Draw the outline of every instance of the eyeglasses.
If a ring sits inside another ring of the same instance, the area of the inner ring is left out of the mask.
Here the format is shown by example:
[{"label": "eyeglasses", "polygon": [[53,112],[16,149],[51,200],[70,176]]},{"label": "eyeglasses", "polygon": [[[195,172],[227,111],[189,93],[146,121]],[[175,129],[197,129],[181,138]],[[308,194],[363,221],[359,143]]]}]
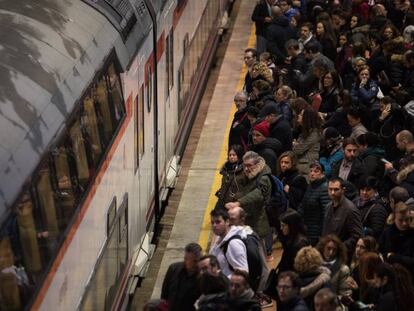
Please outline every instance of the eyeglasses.
[{"label": "eyeglasses", "polygon": [[277,290],[288,290],[294,288],[291,286],[281,285],[277,285]]}]

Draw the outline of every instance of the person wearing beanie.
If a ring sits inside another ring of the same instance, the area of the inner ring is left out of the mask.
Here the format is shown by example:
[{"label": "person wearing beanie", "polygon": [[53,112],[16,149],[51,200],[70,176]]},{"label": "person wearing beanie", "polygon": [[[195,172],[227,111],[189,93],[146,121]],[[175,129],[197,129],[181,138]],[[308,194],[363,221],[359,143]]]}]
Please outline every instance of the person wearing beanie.
[{"label": "person wearing beanie", "polygon": [[252,143],[249,149],[257,153],[262,157],[263,157],[266,163],[270,168],[273,174],[277,175],[277,157],[281,154],[282,146],[279,140],[269,137],[270,133],[270,127],[269,123],[265,120],[262,121],[252,126]]}]

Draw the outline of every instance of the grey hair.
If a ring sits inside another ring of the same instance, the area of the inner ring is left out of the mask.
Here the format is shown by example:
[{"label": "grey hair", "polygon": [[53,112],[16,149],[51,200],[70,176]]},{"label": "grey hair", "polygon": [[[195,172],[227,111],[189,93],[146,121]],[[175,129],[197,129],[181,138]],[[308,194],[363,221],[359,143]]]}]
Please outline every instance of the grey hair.
[{"label": "grey hair", "polygon": [[243,161],[251,160],[251,159],[253,160],[255,164],[259,163],[261,156],[259,156],[259,154],[253,151],[247,151],[243,157]]},{"label": "grey hair", "polygon": [[246,101],[247,101],[248,98],[246,94],[244,93],[246,92],[240,91],[236,93],[234,97],[234,100],[239,99]]}]

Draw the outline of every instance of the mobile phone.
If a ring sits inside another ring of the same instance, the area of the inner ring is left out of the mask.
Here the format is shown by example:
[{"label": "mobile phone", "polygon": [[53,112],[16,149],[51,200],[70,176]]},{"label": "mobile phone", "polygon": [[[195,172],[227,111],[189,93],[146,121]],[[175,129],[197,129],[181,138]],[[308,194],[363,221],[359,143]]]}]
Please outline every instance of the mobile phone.
[{"label": "mobile phone", "polygon": [[392,163],[384,158],[379,159],[384,163],[390,164]]}]

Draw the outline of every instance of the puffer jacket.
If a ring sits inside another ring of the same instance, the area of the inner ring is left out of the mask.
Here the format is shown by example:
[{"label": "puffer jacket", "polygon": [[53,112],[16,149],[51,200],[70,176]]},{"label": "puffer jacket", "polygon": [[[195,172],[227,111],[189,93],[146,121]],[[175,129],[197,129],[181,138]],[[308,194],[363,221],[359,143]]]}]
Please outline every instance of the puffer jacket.
[{"label": "puffer jacket", "polygon": [[234,201],[237,192],[239,187],[239,185],[244,177],[242,163],[231,163],[227,161],[220,170],[220,174],[222,175],[222,180],[220,189],[218,190],[216,194],[218,198],[217,205],[216,203],[216,208],[223,208],[226,203]]},{"label": "puffer jacket", "polygon": [[282,182],[284,186],[288,185],[289,187],[288,197],[289,201],[289,208],[297,210],[301,202],[306,191],[308,185],[305,177],[299,174],[298,170],[289,170],[280,174],[279,178]]},{"label": "puffer jacket", "polygon": [[296,143],[293,147],[293,152],[297,155],[298,159],[297,169],[301,174],[306,176],[309,172],[309,165],[314,161],[318,160],[319,156],[320,146],[320,142],[321,136],[319,130],[313,129],[307,138],[300,135]]},{"label": "puffer jacket", "polygon": [[328,286],[331,278],[331,273],[329,269],[323,266],[319,266],[316,270],[303,273],[300,273],[299,275],[302,282],[302,286],[300,290],[300,295],[305,301],[308,306],[313,306],[313,300],[314,296],[318,290],[324,287]]},{"label": "puffer jacket", "polygon": [[334,263],[332,264],[324,262],[323,265],[328,268],[331,272],[331,279],[330,284],[333,291],[339,296],[344,296],[352,294],[352,290],[347,284],[347,278],[351,275],[350,268],[344,263],[340,259],[336,259]]},{"label": "puffer jacket", "polygon": [[377,82],[371,79],[369,79],[367,83],[364,87],[360,87],[355,83],[352,85],[351,94],[352,99],[354,103],[357,103],[360,108],[366,110],[370,110],[376,100],[376,97],[378,93],[378,86]]},{"label": "puffer jacket", "polygon": [[260,160],[258,164],[257,164],[253,173],[254,177],[250,179],[246,176],[242,180],[239,191],[236,195],[237,200],[246,213],[246,225],[249,225],[262,239],[269,233],[269,223],[264,206],[266,201],[270,199],[272,183],[269,177],[261,175],[272,173],[270,169],[266,164],[264,160]]},{"label": "puffer jacket", "polygon": [[322,233],[323,227],[323,223],[327,205],[330,201],[328,195],[327,182],[326,178],[322,178],[322,179],[311,182],[308,187],[306,191],[301,204],[298,211],[303,217],[305,226],[307,231],[307,235],[311,244],[314,245],[318,242],[318,240]]},{"label": "puffer jacket", "polygon": [[263,157],[266,163],[270,168],[272,172],[272,174],[276,175],[277,173],[277,159],[280,154],[281,154],[282,146],[280,142],[280,141],[275,138],[271,137],[267,137],[261,144],[254,145],[253,143],[250,147],[250,150],[254,151],[260,155],[262,157]]}]

